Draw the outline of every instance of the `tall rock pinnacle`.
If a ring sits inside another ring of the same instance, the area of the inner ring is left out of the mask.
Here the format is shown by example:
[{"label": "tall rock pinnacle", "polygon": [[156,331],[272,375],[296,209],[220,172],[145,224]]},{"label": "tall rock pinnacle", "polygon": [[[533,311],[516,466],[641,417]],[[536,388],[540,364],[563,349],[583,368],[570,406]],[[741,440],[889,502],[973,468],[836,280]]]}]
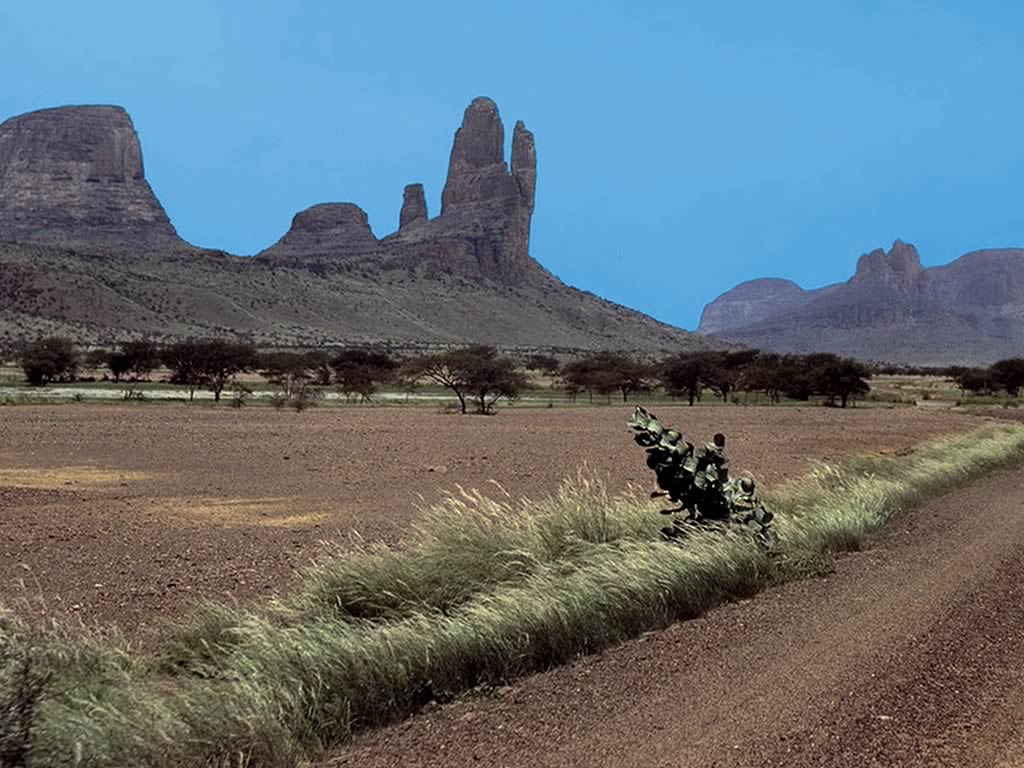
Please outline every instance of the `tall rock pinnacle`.
[{"label": "tall rock pinnacle", "polygon": [[523,121],[517,121],[513,133],[512,156],[512,173],[519,187],[520,201],[523,207],[533,214],[536,179],[536,155],[533,134],[526,129]]},{"label": "tall rock pinnacle", "polygon": [[399,227],[403,228],[412,223],[428,219],[428,214],[423,185],[417,183],[407,185],[404,190],[403,197],[403,203],[400,215]]},{"label": "tall rock pinnacle", "polygon": [[456,133],[450,158],[448,176],[442,195],[442,208],[437,227],[450,237],[458,235],[465,247],[448,246],[452,263],[464,264],[469,260],[475,261],[476,269],[490,279],[512,284],[524,281],[540,270],[529,254],[529,236],[536,181],[536,159],[533,136],[520,121],[513,131],[512,166],[511,172],[504,156],[504,128],[496,105],[491,99],[475,98],[465,111],[463,121]]},{"label": "tall rock pinnacle", "polygon": [[456,133],[450,159],[447,181],[442,194],[442,215],[471,206],[500,202],[510,197],[515,191],[504,157],[504,128],[495,103],[489,99],[481,97],[475,99],[465,111],[462,125]]},{"label": "tall rock pinnacle", "polygon": [[42,110],[11,118],[0,125],[0,240],[69,246],[132,249],[160,249],[188,247],[179,237],[145,178],[140,145],[130,117],[122,108],[110,106],[77,106]]}]

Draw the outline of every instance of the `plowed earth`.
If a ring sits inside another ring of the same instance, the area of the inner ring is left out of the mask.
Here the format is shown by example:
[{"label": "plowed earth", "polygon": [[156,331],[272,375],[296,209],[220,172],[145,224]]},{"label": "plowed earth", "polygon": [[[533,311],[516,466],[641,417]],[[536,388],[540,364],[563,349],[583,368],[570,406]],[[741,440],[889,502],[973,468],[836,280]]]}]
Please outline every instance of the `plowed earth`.
[{"label": "plowed earth", "polygon": [[335,754],[324,767],[500,766],[618,768],[669,766],[736,768],[782,766],[789,768],[873,766],[1012,768],[1024,763],[1024,472],[1017,470],[992,477],[900,517],[869,550],[841,558],[837,572],[828,578],[794,583],[655,633],[483,697],[467,698],[373,733]]},{"label": "plowed earth", "polygon": [[[0,602],[36,619],[78,617],[88,623],[116,623],[132,636],[144,637],[168,619],[180,617],[202,599],[247,600],[287,588],[297,569],[349,541],[355,530],[366,539],[398,541],[421,508],[459,485],[483,488],[496,481],[515,497],[549,494],[584,463],[615,490],[633,482],[646,489],[652,481],[624,423],[631,406],[541,410],[506,408],[491,418],[450,415],[419,408],[326,408],[299,414],[262,409],[74,404],[58,406],[0,408]],[[771,484],[806,472],[810,461],[872,450],[897,452],[929,436],[979,425],[980,418],[931,409],[827,409],[819,407],[675,407],[656,410],[661,419],[703,441],[716,431],[725,432],[733,468],[750,470],[762,483]],[[661,524],[652,507],[652,525]]]}]

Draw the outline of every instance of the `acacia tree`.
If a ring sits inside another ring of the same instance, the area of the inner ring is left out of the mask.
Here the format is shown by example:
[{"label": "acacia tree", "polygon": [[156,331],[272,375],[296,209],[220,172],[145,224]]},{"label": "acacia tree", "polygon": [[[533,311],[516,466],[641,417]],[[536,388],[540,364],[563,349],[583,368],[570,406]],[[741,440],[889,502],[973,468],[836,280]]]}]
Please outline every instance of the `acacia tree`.
[{"label": "acacia tree", "polygon": [[161,365],[161,353],[157,345],[150,341],[131,341],[122,343],[117,351],[104,354],[104,361],[106,366],[110,371],[115,381],[119,382],[122,378],[130,376],[132,381],[138,381],[148,379],[149,375]]},{"label": "acacia tree", "polygon": [[135,381],[148,379],[149,375],[159,367],[161,363],[160,351],[156,343],[148,340],[124,342],[121,346],[121,352],[128,361],[128,370]]},{"label": "acacia tree", "polygon": [[999,386],[990,370],[981,368],[959,368],[952,375],[953,380],[961,390],[961,394],[965,394],[969,391],[974,394],[985,393],[990,393]]},{"label": "acacia tree", "polygon": [[779,402],[781,393],[787,382],[787,371],[784,367],[780,356],[776,354],[768,354],[759,356],[743,369],[736,383],[738,389],[751,392],[763,392],[773,404]]},{"label": "acacia tree", "polygon": [[249,344],[218,339],[191,339],[173,344],[164,349],[162,356],[164,363],[172,371],[171,382],[188,385],[190,400],[194,398],[194,390],[202,385],[213,392],[215,402],[219,402],[223,390],[237,374],[255,368],[259,362],[256,349]]},{"label": "acacia tree", "polygon": [[459,400],[461,413],[467,413],[469,400],[475,401],[478,413],[487,414],[493,412],[493,407],[501,398],[514,399],[526,385],[524,375],[516,370],[515,361],[510,358],[498,355],[493,347],[479,345],[420,357],[409,362],[406,367],[406,375],[413,379],[427,379],[452,391]]},{"label": "acacia tree", "polygon": [[52,382],[60,382],[73,380],[77,372],[79,356],[71,339],[64,337],[46,337],[29,344],[23,350],[20,356],[21,367],[30,385],[35,386],[43,386]]},{"label": "acacia tree", "polygon": [[562,377],[563,386],[573,398],[581,391],[587,391],[592,401],[594,393],[607,396],[616,391],[620,392],[625,403],[630,395],[639,392],[649,391],[652,387],[653,372],[652,367],[620,353],[603,351],[592,353],[581,359],[568,364],[563,368]]},{"label": "acacia tree", "polygon": [[661,369],[661,381],[666,391],[673,397],[685,396],[690,406],[694,405],[695,400],[699,400],[704,386],[708,385],[714,373],[714,363],[710,356],[703,353],[681,353],[662,362]]},{"label": "acacia tree", "polygon": [[202,349],[204,341],[196,339],[188,339],[170,344],[163,349],[161,355],[163,363],[171,371],[170,382],[188,387],[190,401],[194,399],[194,393],[196,389],[204,384],[203,353]]},{"label": "acacia tree", "polygon": [[842,408],[846,408],[850,397],[856,395],[865,394],[871,390],[866,380],[871,378],[871,372],[866,366],[854,360],[843,358],[817,369],[816,375],[817,381],[817,388],[820,392],[828,397],[832,404],[838,396]]},{"label": "acacia tree", "polygon": [[525,361],[525,368],[530,371],[537,371],[545,374],[551,376],[557,375],[560,370],[561,365],[558,359],[552,355],[540,353],[535,353],[528,356]]},{"label": "acacia tree", "polygon": [[335,382],[348,399],[357,396],[363,401],[369,401],[380,385],[394,380],[398,364],[384,352],[358,348],[342,349],[331,357],[329,363],[335,374]]},{"label": "acacia tree", "polygon": [[995,383],[1004,389],[1011,397],[1016,397],[1024,386],[1024,358],[1010,358],[996,361],[989,369]]},{"label": "acacia tree", "polygon": [[308,356],[300,353],[279,351],[260,354],[258,368],[261,376],[280,389],[283,397],[287,400],[302,396],[313,377],[313,372],[311,362]]}]

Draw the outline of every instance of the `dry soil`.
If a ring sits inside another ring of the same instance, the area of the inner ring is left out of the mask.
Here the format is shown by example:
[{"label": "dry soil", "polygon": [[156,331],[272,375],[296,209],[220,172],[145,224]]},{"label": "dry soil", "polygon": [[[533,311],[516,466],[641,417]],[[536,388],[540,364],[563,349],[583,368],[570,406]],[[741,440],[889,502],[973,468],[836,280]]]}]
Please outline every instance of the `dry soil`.
[{"label": "dry soil", "polygon": [[[616,489],[633,482],[649,488],[651,479],[624,423],[631,408],[504,409],[491,418],[442,414],[426,408],[327,408],[301,413],[172,405],[72,405],[0,408],[0,601],[35,619],[76,617],[88,623],[117,623],[130,634],[144,636],[168,619],[178,618],[203,599],[249,599],[287,588],[297,570],[357,532],[367,539],[399,540],[419,508],[457,486],[484,487],[495,481],[515,496],[548,494],[584,463]],[[979,418],[922,408],[829,410],[821,407],[676,407],[658,411],[663,420],[702,440],[721,429],[728,437],[732,467],[749,470],[766,485],[804,473],[810,461],[870,450],[896,451],[926,437],[979,424]]]}]

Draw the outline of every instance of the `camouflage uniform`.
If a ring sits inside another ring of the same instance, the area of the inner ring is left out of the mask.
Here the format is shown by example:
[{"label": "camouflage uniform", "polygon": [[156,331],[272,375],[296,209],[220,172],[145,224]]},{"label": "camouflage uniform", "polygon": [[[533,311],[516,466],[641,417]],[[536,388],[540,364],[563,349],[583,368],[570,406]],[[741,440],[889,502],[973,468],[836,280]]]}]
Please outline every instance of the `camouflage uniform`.
[{"label": "camouflage uniform", "polygon": [[768,547],[775,541],[771,526],[772,515],[758,499],[753,479],[730,480],[725,452],[725,436],[717,433],[712,441],[696,448],[677,431],[663,428],[654,415],[638,407],[629,423],[634,431],[636,442],[648,450],[647,465],[655,472],[659,488],[664,492],[651,495],[666,495],[677,504],[676,508],[662,510],[663,514],[674,515],[672,525],[661,529],[665,538],[675,540],[684,536],[688,526],[706,523],[744,526]]}]

